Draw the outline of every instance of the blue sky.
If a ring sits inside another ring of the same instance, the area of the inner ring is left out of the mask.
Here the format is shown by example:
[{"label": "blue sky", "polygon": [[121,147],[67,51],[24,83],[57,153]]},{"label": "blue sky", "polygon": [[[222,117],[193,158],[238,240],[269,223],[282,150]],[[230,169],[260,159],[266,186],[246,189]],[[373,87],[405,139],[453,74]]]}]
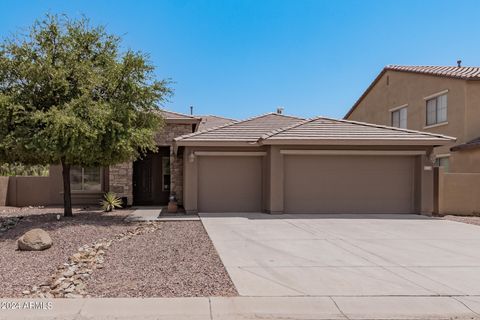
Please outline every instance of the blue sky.
[{"label": "blue sky", "polygon": [[286,113],[310,117],[318,115],[342,117],[386,64],[437,65],[454,65],[458,57],[467,65],[480,65],[480,40],[478,25],[480,1],[386,1],[237,0],[197,1],[186,0],[168,1],[90,1],[2,0],[0,4],[0,38],[31,24],[46,13],[64,13],[73,17],[85,14],[93,23],[106,25],[109,32],[123,36],[123,46],[148,53],[157,70],[158,78],[172,78],[175,94],[164,107],[187,114],[192,104],[197,114],[217,114],[239,119],[275,110],[279,106],[284,106]]}]

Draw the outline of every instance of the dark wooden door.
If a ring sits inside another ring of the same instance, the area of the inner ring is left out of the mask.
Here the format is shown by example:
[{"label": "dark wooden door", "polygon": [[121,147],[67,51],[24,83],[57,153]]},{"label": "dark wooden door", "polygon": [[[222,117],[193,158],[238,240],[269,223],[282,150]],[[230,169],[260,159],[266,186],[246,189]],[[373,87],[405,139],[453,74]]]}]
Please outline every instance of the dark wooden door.
[{"label": "dark wooden door", "polygon": [[134,162],[133,167],[133,201],[135,205],[167,205],[170,191],[169,152],[169,148],[160,148],[159,153],[148,153],[141,159]]}]

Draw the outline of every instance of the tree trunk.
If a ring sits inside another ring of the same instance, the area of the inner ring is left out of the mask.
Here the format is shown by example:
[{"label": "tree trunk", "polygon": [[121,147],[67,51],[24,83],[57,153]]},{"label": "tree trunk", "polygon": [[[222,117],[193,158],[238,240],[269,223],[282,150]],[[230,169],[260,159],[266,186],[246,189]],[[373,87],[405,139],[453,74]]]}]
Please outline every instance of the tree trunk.
[{"label": "tree trunk", "polygon": [[72,209],[71,194],[70,177],[70,164],[65,163],[65,159],[61,159],[63,180],[64,202],[64,217],[71,217],[73,216]]}]

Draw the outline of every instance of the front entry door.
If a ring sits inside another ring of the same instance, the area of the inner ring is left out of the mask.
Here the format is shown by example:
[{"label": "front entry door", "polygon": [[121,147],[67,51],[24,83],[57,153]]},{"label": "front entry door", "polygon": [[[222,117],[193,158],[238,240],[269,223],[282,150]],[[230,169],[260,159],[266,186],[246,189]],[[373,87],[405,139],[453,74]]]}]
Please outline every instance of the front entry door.
[{"label": "front entry door", "polygon": [[153,153],[149,152],[140,159],[134,162],[133,167],[133,200],[135,205],[164,205],[168,204],[170,189],[170,172],[169,147],[159,148],[158,153]]}]

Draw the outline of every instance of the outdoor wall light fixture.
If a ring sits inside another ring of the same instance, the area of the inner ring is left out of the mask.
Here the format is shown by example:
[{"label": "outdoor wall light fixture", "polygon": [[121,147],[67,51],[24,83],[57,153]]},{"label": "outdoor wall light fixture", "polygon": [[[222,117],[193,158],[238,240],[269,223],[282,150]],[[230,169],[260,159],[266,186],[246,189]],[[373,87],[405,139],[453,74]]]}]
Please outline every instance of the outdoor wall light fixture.
[{"label": "outdoor wall light fixture", "polygon": [[189,162],[194,162],[195,158],[195,154],[193,152],[189,154]]}]

